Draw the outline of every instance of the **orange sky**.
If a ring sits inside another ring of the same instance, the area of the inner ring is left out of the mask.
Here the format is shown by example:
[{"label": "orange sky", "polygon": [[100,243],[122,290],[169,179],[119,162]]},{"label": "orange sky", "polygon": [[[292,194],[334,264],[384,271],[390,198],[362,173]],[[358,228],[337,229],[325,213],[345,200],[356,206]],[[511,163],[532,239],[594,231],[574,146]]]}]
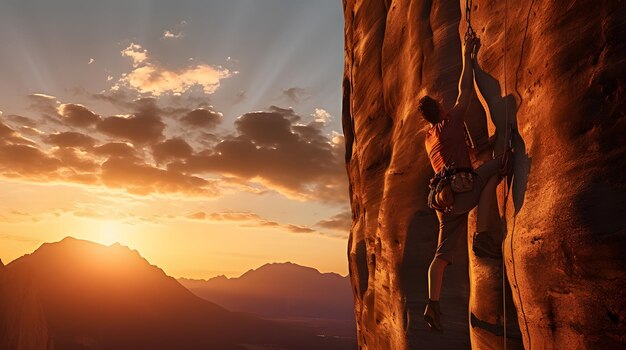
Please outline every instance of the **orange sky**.
[{"label": "orange sky", "polygon": [[[229,6],[194,2],[206,13],[190,7],[171,12],[157,6],[142,9],[122,4],[88,12],[70,28],[64,20],[77,3],[71,0],[58,1],[59,12],[46,11],[34,1],[0,5],[0,39],[16,48],[0,53],[0,61],[10,63],[0,68],[5,78],[0,83],[0,257],[6,263],[37,248],[40,244],[71,236],[107,244],[118,242],[134,249],[175,277],[207,278],[220,274],[234,277],[268,262],[290,261],[328,272],[347,273],[346,247],[350,219],[340,122],[341,20],[341,3],[320,5],[297,1],[284,6],[296,17],[302,14],[302,21],[294,21],[273,11],[241,14]],[[227,39],[205,26],[229,19],[219,17],[222,10],[257,30],[234,30]],[[135,23],[147,10],[151,15],[142,28]],[[113,19],[123,22],[113,28],[104,24]],[[21,23],[34,23],[34,28],[21,28]],[[64,38],[51,47],[50,38]],[[273,43],[278,34],[285,42]],[[337,23],[331,28],[317,23]],[[260,40],[268,45],[254,46]]]}]

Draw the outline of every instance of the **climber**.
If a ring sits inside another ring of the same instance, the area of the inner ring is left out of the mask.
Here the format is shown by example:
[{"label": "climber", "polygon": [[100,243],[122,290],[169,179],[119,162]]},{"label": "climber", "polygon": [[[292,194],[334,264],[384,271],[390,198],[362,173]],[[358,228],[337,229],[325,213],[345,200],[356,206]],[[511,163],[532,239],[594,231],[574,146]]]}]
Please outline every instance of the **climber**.
[{"label": "climber", "polygon": [[[486,74],[478,66],[476,57],[480,48],[480,40],[472,36],[466,43],[463,51],[463,68],[459,83],[459,94],[455,105],[446,115],[439,103],[427,95],[419,100],[418,110],[431,127],[426,136],[425,145],[432,167],[436,174],[431,181],[431,192],[429,196],[429,206],[435,209],[440,224],[439,228],[438,247],[429,269],[429,300],[424,313],[424,318],[432,330],[442,332],[440,317],[439,300],[444,269],[454,262],[455,253],[467,237],[468,212],[478,205],[476,232],[473,236],[472,248],[476,257],[501,259],[501,251],[499,242],[495,242],[488,233],[488,214],[493,205],[496,188],[501,179],[501,174],[508,170],[509,163],[506,159],[504,148],[496,149],[499,144],[504,142],[505,136],[501,136],[505,125],[505,116],[497,102],[501,100],[499,86],[496,81],[497,92]],[[485,98],[496,126],[496,141],[493,158],[474,170],[471,163],[464,120],[473,91],[473,77],[476,73],[476,82],[481,93]]]}]

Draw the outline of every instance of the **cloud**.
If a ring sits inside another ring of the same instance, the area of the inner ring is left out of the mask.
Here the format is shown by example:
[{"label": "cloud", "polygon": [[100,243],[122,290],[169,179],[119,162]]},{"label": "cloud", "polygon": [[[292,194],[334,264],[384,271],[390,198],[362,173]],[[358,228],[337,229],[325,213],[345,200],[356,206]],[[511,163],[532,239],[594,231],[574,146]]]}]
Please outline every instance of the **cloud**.
[{"label": "cloud", "polygon": [[222,119],[222,113],[217,112],[209,110],[203,108],[199,108],[189,112],[184,116],[180,119],[183,125],[190,127],[212,129],[216,127],[220,123]]},{"label": "cloud", "polygon": [[19,128],[20,134],[23,134],[31,136],[40,136],[46,133],[44,133],[44,132],[36,128],[35,128],[28,126],[22,126]]},{"label": "cloud", "polygon": [[66,147],[89,148],[96,143],[95,139],[87,135],[81,133],[75,132],[59,132],[61,133],[52,134],[45,137],[44,140],[46,143],[61,147]]},{"label": "cloud", "polygon": [[151,143],[155,143],[164,138],[165,125],[159,116],[147,113],[137,113],[139,114],[128,116],[113,116],[105,118],[97,125],[97,130],[107,135],[131,142],[136,145]]},{"label": "cloud", "polygon": [[[41,94],[30,95],[31,102],[54,123],[45,123],[42,131],[30,125],[42,124],[25,117],[17,116],[1,118],[12,122],[11,126],[0,123],[0,145],[3,149],[0,171],[4,176],[17,177],[35,181],[51,180],[120,188],[135,194],[164,193],[182,193],[203,196],[213,196],[235,190],[261,194],[273,191],[292,199],[330,203],[345,203],[348,197],[347,178],[345,171],[343,135],[325,130],[331,114],[320,108],[312,114],[302,117],[289,108],[271,107],[264,111],[245,113],[235,120],[232,132],[227,135],[214,131],[222,120],[222,115],[210,106],[206,96],[197,102],[206,106],[190,108],[182,101],[176,102],[173,96],[161,97],[158,101],[154,98],[132,99],[132,95],[126,90],[90,97],[112,102],[117,109],[127,114],[101,116],[84,105],[73,103],[61,103],[54,97]],[[294,231],[307,231],[294,226],[285,228]],[[24,158],[19,159],[12,155],[13,150]]]},{"label": "cloud", "polygon": [[186,218],[194,220],[205,220],[218,222],[223,221],[238,222],[242,223],[238,227],[256,228],[254,227],[274,227],[293,233],[312,233],[324,235],[324,233],[303,225],[287,224],[269,220],[258,215],[259,214],[248,212],[236,212],[230,211],[207,213],[201,211],[199,212],[195,212],[187,215]]},{"label": "cloud", "polygon": [[325,229],[335,230],[347,233],[351,226],[352,222],[352,215],[350,211],[345,211],[335,215],[328,219],[321,220],[314,225]]},{"label": "cloud", "polygon": [[37,124],[35,121],[30,118],[19,115],[8,115],[3,117],[4,119],[21,127],[21,126],[25,126],[33,128],[37,128]]},{"label": "cloud", "polygon": [[181,31],[174,33],[174,32],[169,30],[165,30],[163,36],[163,38],[168,39],[177,39],[182,37],[183,36],[183,32]]},{"label": "cloud", "polygon": [[35,99],[39,99],[51,101],[56,101],[56,97],[49,95],[41,93],[35,93],[28,96]]},{"label": "cloud", "polygon": [[179,138],[173,138],[152,146],[153,156],[156,162],[160,164],[169,161],[179,159],[185,159],[189,157],[193,154],[193,150],[191,146],[184,140]]},{"label": "cloud", "polygon": [[16,131],[0,121],[0,145],[5,144],[13,144],[28,145],[33,146],[36,144],[33,141],[23,138],[20,133],[16,132]]},{"label": "cloud", "polygon": [[174,29],[169,29],[164,31],[163,36],[164,39],[178,39],[183,37],[184,35],[183,28],[187,25],[187,21],[184,20],[182,21],[176,25]]},{"label": "cloud", "polygon": [[87,127],[93,125],[97,123],[101,120],[100,116],[91,111],[84,106],[79,104],[61,104],[58,108],[58,112],[60,116],[62,116],[64,123],[71,126],[82,127]]},{"label": "cloud", "polygon": [[148,51],[141,46],[137,44],[131,43],[127,48],[121,51],[122,56],[129,57],[133,60],[133,67],[137,67],[141,64],[147,61],[148,57]]},{"label": "cloud", "polygon": [[88,153],[75,148],[69,147],[64,147],[53,150],[52,153],[57,159],[61,161],[64,167],[69,168],[75,171],[83,173],[96,173],[99,169],[99,163],[93,160]]},{"label": "cloud", "polygon": [[184,174],[171,170],[166,170],[154,167],[147,164],[138,163],[128,159],[118,158],[111,158],[102,164],[102,173],[101,178],[103,183],[108,186],[114,188],[122,188],[133,194],[146,195],[152,193],[182,193],[195,195],[212,196],[216,196],[220,193],[214,183],[199,177]]},{"label": "cloud", "polygon": [[27,96],[30,103],[30,108],[41,112],[47,115],[57,115],[58,102],[56,97],[49,95],[40,93],[36,93]]},{"label": "cloud", "polygon": [[327,124],[332,118],[332,117],[329,112],[325,110],[320,108],[316,108],[314,114],[312,115],[315,119],[314,120],[315,122],[323,124]]},{"label": "cloud", "polygon": [[343,138],[333,140],[323,134],[319,123],[300,124],[301,119],[293,110],[272,107],[266,112],[256,112],[244,114],[236,120],[235,126],[239,134],[223,140],[212,148],[197,153],[184,161],[175,162],[169,165],[172,169],[196,174],[209,173],[227,174],[264,185],[289,197],[305,200],[313,199],[330,202],[345,202],[347,195],[346,175],[343,163],[344,154]]},{"label": "cloud", "polygon": [[230,77],[233,73],[227,69],[217,66],[212,66],[205,64],[201,64],[176,70],[170,70],[153,63],[149,60],[148,51],[137,44],[132,43],[129,47],[121,51],[123,56],[130,57],[133,61],[134,68],[131,72],[124,74],[114,89],[119,89],[120,85],[128,87],[138,92],[158,96],[165,94],[181,94],[196,86],[200,87],[205,94],[212,94],[219,88],[221,80]]},{"label": "cloud", "polygon": [[290,101],[297,104],[307,99],[311,96],[306,89],[297,87],[292,87],[282,91],[283,95],[287,97]]},{"label": "cloud", "polygon": [[110,142],[93,148],[93,152],[95,155],[102,156],[118,158],[126,158],[137,159],[137,153],[133,145],[129,143],[117,142]]},{"label": "cloud", "polygon": [[55,177],[55,171],[61,167],[61,162],[57,159],[48,155],[35,147],[26,145],[6,144],[0,146],[0,172],[7,177],[27,177],[39,180]]}]

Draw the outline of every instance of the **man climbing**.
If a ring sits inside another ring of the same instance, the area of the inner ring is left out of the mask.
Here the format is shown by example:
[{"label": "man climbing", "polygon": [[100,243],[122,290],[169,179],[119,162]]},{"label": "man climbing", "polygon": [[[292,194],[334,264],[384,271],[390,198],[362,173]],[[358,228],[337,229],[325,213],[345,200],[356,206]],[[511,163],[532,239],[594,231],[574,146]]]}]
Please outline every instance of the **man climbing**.
[{"label": "man climbing", "polygon": [[[436,175],[431,181],[431,192],[429,196],[429,206],[435,209],[440,224],[437,250],[429,268],[429,300],[424,313],[424,317],[430,328],[439,332],[443,330],[440,318],[439,300],[444,270],[449,265],[453,263],[455,254],[467,236],[468,212],[478,205],[476,232],[473,236],[472,248],[476,257],[501,259],[501,250],[499,242],[495,242],[488,233],[488,214],[494,203],[496,188],[501,179],[500,175],[507,167],[508,152],[505,152],[506,136],[502,134],[506,128],[505,107],[501,105],[500,87],[496,81],[481,70],[477,62],[477,55],[480,48],[480,40],[474,37],[468,39],[463,51],[463,68],[459,83],[459,94],[455,105],[449,112],[443,113],[441,105],[431,97],[425,96],[420,99],[418,108],[424,119],[430,123],[431,127],[427,134],[425,144],[431,164]],[[464,120],[473,91],[474,74],[479,90],[486,100],[496,131],[493,159],[473,170],[466,141],[467,133]]]}]

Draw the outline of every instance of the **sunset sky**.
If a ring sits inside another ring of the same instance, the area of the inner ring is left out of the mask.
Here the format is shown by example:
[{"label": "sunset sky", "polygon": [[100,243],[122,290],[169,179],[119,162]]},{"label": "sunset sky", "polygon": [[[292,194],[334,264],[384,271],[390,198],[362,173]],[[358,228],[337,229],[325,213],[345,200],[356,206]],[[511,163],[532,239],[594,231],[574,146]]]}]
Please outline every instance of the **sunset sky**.
[{"label": "sunset sky", "polygon": [[328,272],[347,274],[346,246],[350,221],[340,112],[343,59],[343,18],[340,0],[119,0],[96,1],[74,0],[8,0],[0,2],[0,256],[5,264],[45,243],[71,236],[107,244],[119,242],[134,249],[174,277],[208,278],[221,274],[234,277],[268,262],[290,261]]}]

